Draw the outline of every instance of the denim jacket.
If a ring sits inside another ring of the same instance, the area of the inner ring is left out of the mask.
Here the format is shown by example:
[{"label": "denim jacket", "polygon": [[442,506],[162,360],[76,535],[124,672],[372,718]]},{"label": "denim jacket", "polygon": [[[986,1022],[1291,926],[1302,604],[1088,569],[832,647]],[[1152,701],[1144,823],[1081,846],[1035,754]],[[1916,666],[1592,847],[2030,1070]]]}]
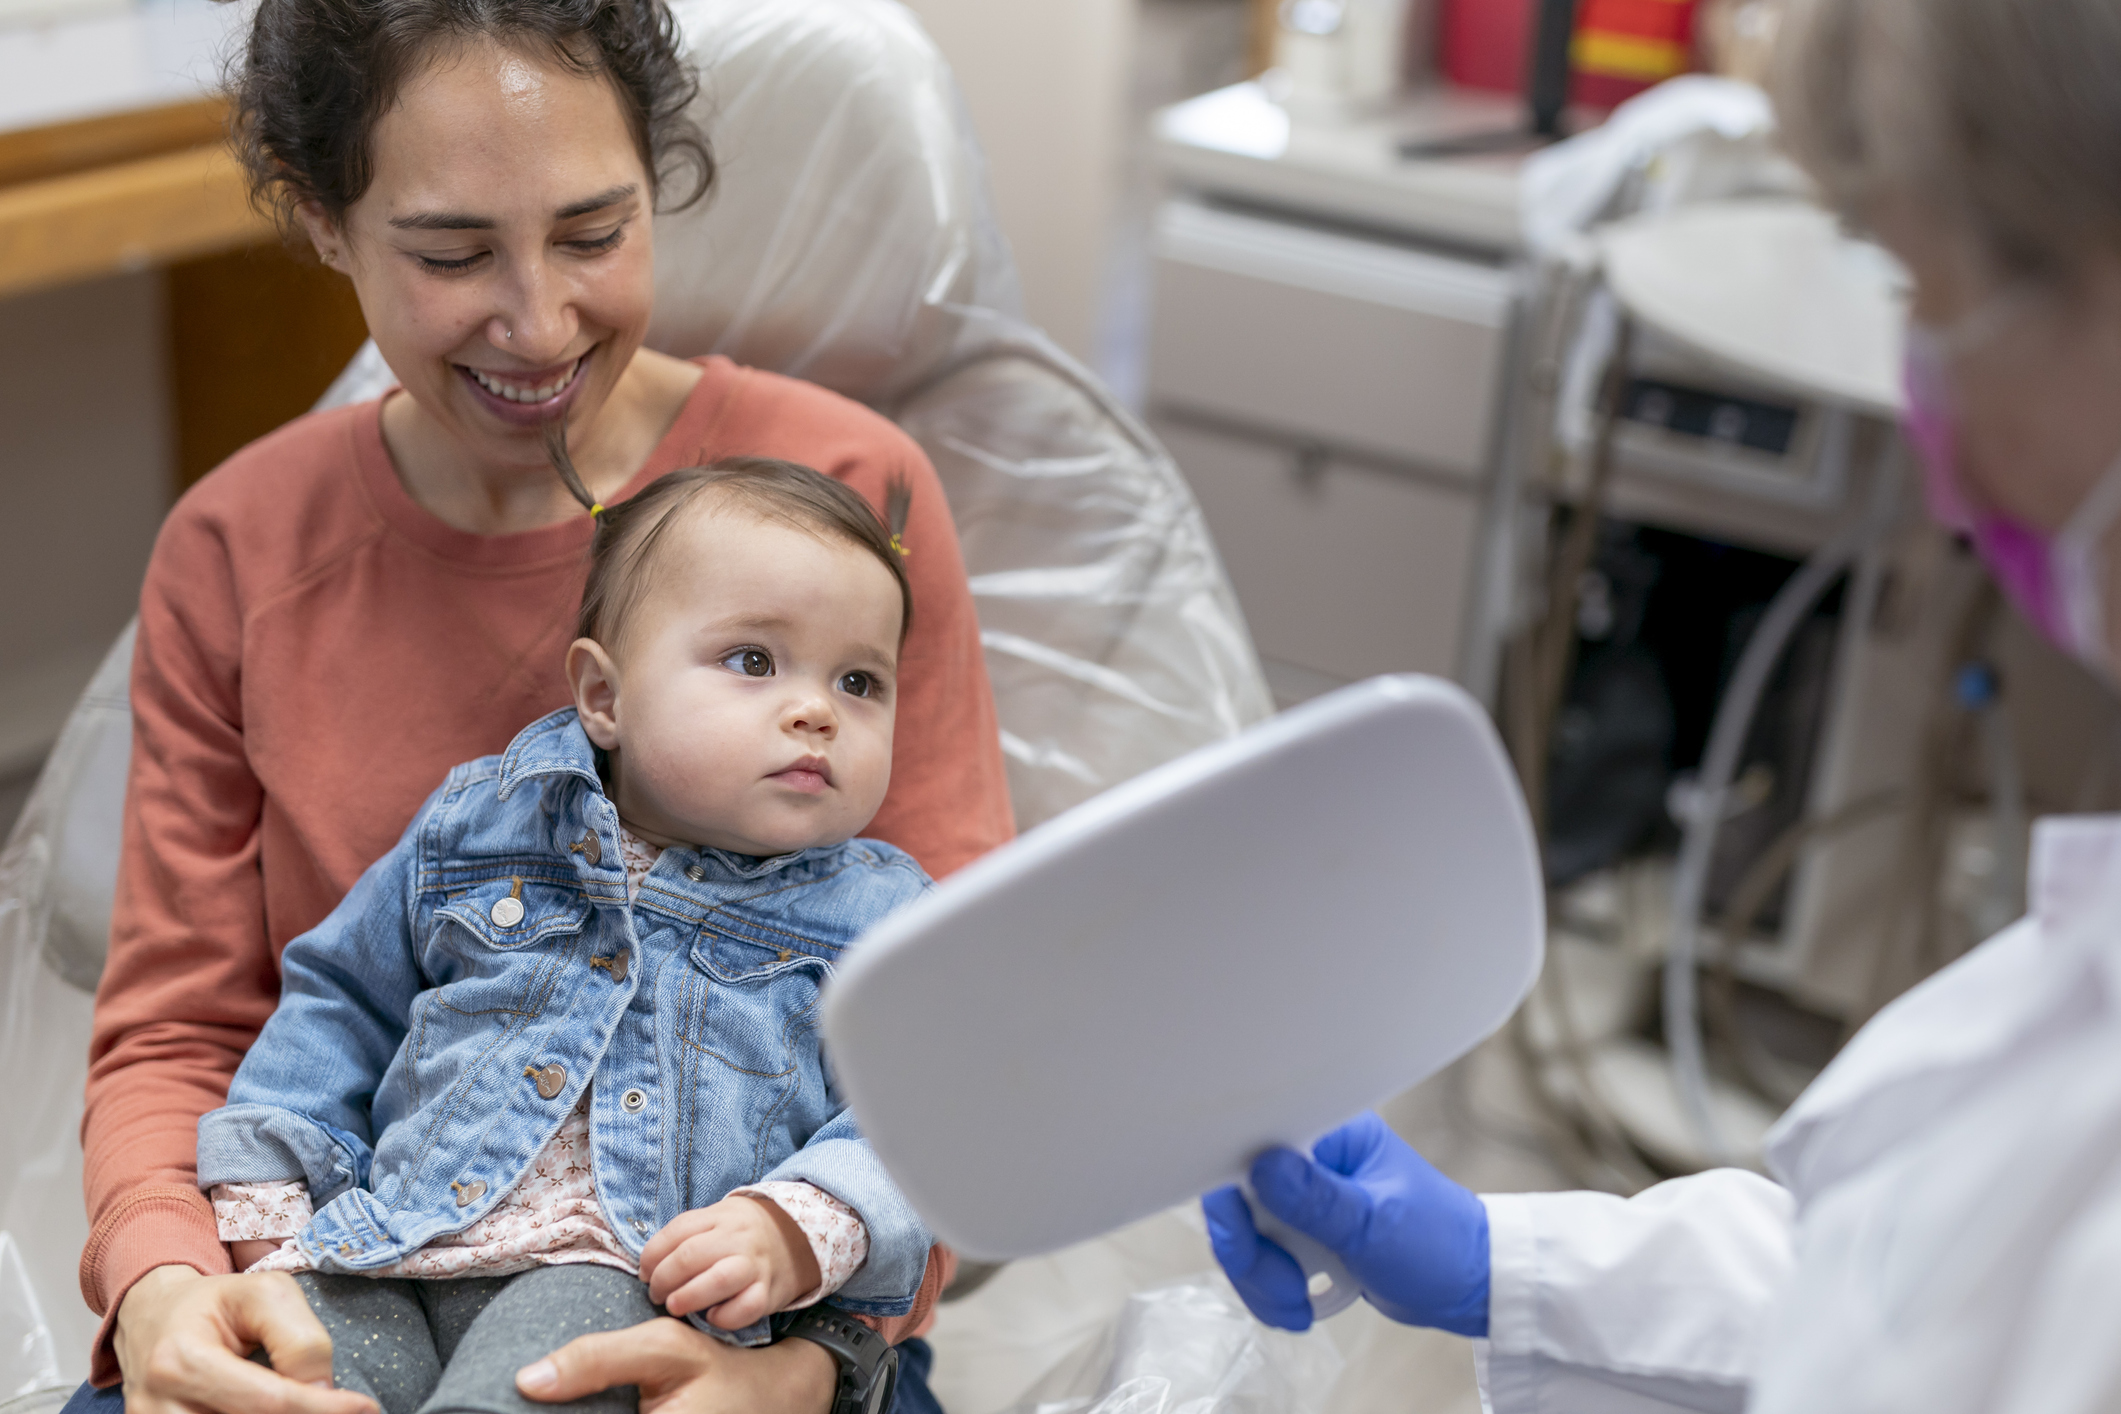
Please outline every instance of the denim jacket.
[{"label": "denim jacket", "polygon": [[[531,724],[503,754],[459,765],[417,814],[397,847],[368,870],[327,920],[285,948],[282,1001],[238,1069],[225,1106],[199,1121],[198,1184],[306,1180],[316,1212],[297,1241],[321,1272],[361,1273],[383,1267],[483,1217],[522,1176],[591,1084],[592,1151],[599,1200],[610,1227],[634,1255],[670,1219],[759,1180],[806,1180],[850,1205],[868,1229],[869,1257],[832,1303],[862,1315],[903,1315],[919,1290],[931,1237],[860,1136],[825,1066],[815,1028],[819,990],[836,957],[885,914],[931,887],[915,861],[891,845],[865,839],[768,859],[674,846],[663,853],[629,907],[615,809],[600,781],[593,749],[570,708]],[[746,1344],[768,1339],[764,1321],[738,1336]]]}]

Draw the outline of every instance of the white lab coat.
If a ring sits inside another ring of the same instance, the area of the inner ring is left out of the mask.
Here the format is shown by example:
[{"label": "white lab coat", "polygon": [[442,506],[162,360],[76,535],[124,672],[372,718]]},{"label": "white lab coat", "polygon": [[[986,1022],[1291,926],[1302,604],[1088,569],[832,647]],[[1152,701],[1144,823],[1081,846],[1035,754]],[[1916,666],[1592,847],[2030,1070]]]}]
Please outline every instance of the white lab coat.
[{"label": "white lab coat", "polygon": [[1494,1414],[1642,1414],[1675,1409],[1783,1414],[1882,1411],[2068,1414],[2121,1407],[2121,816],[2042,820],[2034,832],[2029,916],[1890,1005],[1865,1027],[1768,1136],[1768,1166],[1782,1183],[1727,1169],[1668,1182],[1627,1200],[1598,1194],[1489,1195],[1493,1263],[1489,1339],[1477,1345],[1483,1400]]}]

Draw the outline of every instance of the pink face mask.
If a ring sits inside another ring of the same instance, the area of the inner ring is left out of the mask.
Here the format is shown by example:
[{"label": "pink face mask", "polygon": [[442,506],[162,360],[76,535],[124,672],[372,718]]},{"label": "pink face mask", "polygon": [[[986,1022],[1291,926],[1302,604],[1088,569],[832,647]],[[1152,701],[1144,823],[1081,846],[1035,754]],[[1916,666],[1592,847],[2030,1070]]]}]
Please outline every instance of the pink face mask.
[{"label": "pink face mask", "polygon": [[2044,638],[2104,675],[2111,676],[2104,624],[2102,543],[2107,529],[2121,511],[2121,459],[2117,459],[2060,531],[2052,536],[1999,513],[1971,507],[1958,482],[1956,428],[1947,374],[1949,337],[1930,327],[1912,323],[1907,331],[1904,364],[1906,403],[1902,426],[1923,467],[1926,503],[1934,520],[1967,536],[2005,594]]}]

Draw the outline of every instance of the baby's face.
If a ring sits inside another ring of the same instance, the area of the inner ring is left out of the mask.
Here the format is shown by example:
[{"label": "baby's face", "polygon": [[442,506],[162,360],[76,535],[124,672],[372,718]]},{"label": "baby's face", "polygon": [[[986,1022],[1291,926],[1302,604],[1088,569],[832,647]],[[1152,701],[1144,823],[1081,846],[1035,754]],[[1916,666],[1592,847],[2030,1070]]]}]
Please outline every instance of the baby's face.
[{"label": "baby's face", "polygon": [[683,510],[656,552],[649,585],[617,638],[604,688],[577,668],[577,656],[597,647],[582,639],[569,653],[585,730],[612,758],[612,795],[628,825],[658,844],[686,843],[763,857],[842,842],[859,833],[879,810],[889,783],[902,606],[897,582],[871,553],[843,540],[757,517],[741,507],[709,504]]}]

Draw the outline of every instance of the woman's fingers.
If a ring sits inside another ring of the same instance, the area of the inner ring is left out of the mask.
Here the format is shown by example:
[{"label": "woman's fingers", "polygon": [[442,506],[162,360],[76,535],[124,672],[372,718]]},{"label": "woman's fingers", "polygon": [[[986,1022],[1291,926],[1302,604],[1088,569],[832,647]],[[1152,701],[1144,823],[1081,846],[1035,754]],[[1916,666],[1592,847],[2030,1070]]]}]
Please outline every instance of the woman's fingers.
[{"label": "woman's fingers", "polygon": [[529,1399],[550,1403],[576,1400],[615,1386],[638,1385],[644,1404],[706,1374],[718,1353],[717,1342],[673,1319],[660,1318],[630,1328],[581,1337],[517,1372],[517,1388]]},{"label": "woman's fingers", "polygon": [[812,1341],[788,1340],[753,1349],[731,1347],[674,1319],[658,1319],[629,1329],[580,1338],[518,1372],[517,1387],[527,1397],[546,1404],[577,1400],[613,1386],[637,1385],[641,1414],[829,1414],[839,1376],[834,1358]]},{"label": "woman's fingers", "polygon": [[[201,1276],[189,1269],[162,1268],[137,1282],[121,1304],[117,1344],[129,1414],[375,1414],[375,1404],[362,1395],[330,1389],[330,1341],[293,1280],[284,1276]],[[245,1358],[261,1345],[295,1377]]]},{"label": "woman's fingers", "polygon": [[333,1344],[328,1332],[312,1311],[298,1284],[284,1272],[247,1277],[231,1284],[233,1328],[250,1343],[263,1346],[273,1371],[303,1385],[329,1385],[332,1377]]},{"label": "woman's fingers", "polygon": [[152,1360],[138,1397],[130,1380],[126,1388],[126,1412],[166,1410],[200,1414],[376,1414],[376,1405],[364,1395],[298,1382],[223,1348]]}]

